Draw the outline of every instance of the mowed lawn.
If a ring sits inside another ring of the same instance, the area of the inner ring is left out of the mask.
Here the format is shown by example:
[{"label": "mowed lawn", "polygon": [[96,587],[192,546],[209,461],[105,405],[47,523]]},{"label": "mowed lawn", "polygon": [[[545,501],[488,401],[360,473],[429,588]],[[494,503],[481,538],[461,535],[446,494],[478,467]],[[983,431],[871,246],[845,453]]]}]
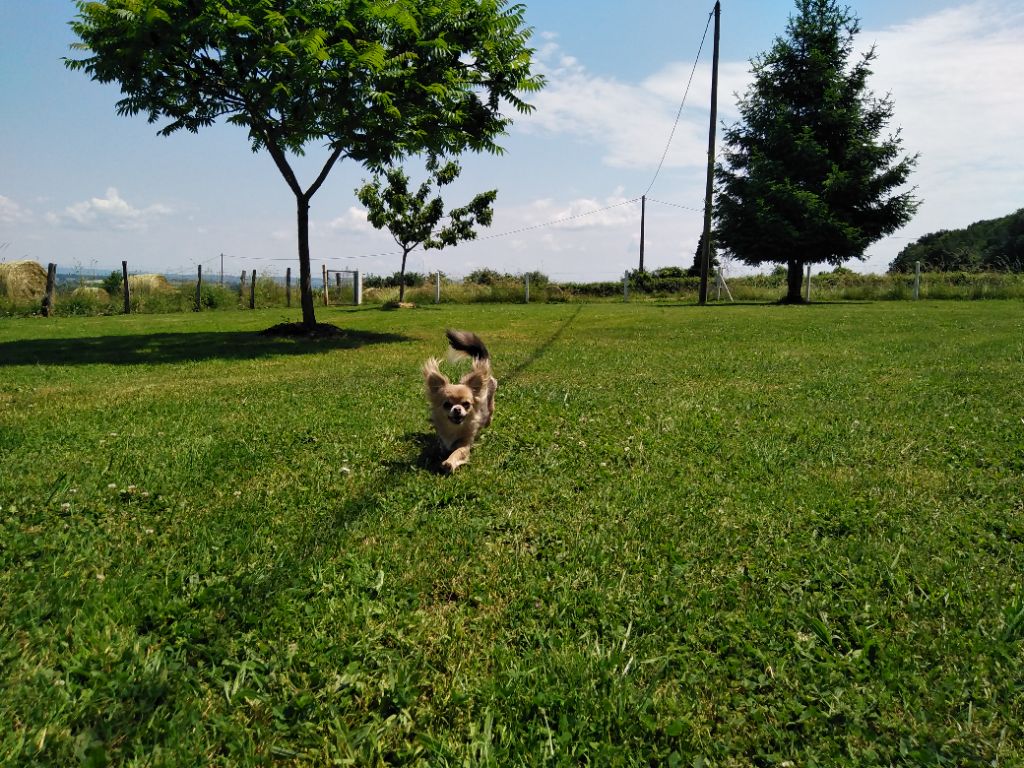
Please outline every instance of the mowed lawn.
[{"label": "mowed lawn", "polygon": [[[347,330],[339,339],[311,342],[262,337],[255,332],[295,316],[269,311],[0,322],[0,765],[14,765],[831,766],[1020,766],[1024,752],[1024,303],[995,301],[706,307],[658,304],[431,306],[412,310],[320,309],[317,317]],[[444,327],[474,329],[489,343],[500,383],[495,422],[456,477],[439,476],[418,369],[425,357],[445,354]]]}]

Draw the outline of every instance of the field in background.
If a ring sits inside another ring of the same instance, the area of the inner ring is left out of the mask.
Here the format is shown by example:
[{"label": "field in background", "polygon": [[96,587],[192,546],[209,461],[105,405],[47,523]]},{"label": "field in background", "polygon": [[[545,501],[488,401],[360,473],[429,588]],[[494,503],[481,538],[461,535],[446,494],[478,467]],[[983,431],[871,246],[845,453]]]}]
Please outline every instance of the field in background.
[{"label": "field in background", "polygon": [[[881,301],[914,299],[913,275],[873,275],[842,270],[812,275],[810,301]],[[919,296],[924,299],[1024,299],[1024,274],[947,272],[922,274]],[[259,275],[254,293],[250,281],[241,285],[237,277],[221,285],[216,278],[205,277],[198,301],[203,311],[287,308],[288,296],[282,277]],[[55,314],[59,316],[90,316],[123,314],[123,296],[116,285],[84,274],[62,276],[56,293]],[[509,275],[480,269],[487,282],[442,278],[440,303],[526,303],[525,275]],[[530,303],[618,302],[624,300],[624,282],[558,283],[539,272],[530,273]],[[147,314],[194,311],[196,304],[196,282],[173,274],[169,281],[162,279],[132,288],[131,312]],[[784,272],[729,278],[722,289],[711,278],[709,300],[713,302],[778,302],[786,293]],[[638,279],[635,273],[629,284],[628,299],[633,302],[664,301],[697,302],[699,280],[686,277],[657,278],[648,273]],[[363,302],[374,306],[398,301],[399,291],[391,279],[367,276]],[[10,298],[0,284],[0,317],[40,314],[42,286],[38,286],[38,297],[31,300]],[[412,274],[405,300],[423,305],[436,303],[435,276]],[[352,304],[352,283],[336,286],[331,279],[330,304]],[[291,287],[291,307],[299,306],[297,279]],[[317,305],[324,305],[322,287],[314,287]]]},{"label": "field in background", "polygon": [[[0,334],[0,765],[324,765],[1009,766],[1024,763],[1024,387],[1024,303],[928,301],[798,307],[652,304],[441,305],[410,310],[320,309],[317,317],[347,330],[342,337],[314,342],[263,337],[257,331],[296,317],[292,311],[4,320]],[[476,329],[490,345],[500,383],[496,418],[464,472],[439,477],[417,369],[426,356],[444,354],[444,327]]]}]

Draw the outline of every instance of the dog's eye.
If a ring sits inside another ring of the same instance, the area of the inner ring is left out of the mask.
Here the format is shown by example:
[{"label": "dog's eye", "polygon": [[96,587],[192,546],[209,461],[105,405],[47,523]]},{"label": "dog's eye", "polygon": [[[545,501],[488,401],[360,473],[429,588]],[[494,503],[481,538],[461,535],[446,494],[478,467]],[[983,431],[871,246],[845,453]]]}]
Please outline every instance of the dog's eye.
[{"label": "dog's eye", "polygon": [[452,403],[446,401],[442,404],[442,408],[445,410],[450,410],[452,406]]},{"label": "dog's eye", "polygon": [[462,407],[467,410],[469,410],[472,404],[468,401],[466,401],[462,403]]}]

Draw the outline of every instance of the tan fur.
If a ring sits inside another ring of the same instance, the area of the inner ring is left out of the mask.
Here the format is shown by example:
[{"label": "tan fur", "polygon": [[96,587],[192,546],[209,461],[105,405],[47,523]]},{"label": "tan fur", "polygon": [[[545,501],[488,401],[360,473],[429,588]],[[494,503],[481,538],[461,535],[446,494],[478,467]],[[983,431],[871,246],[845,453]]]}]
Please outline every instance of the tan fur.
[{"label": "tan fur", "polygon": [[[474,357],[472,370],[463,376],[458,383],[453,383],[439,370],[439,360],[430,357],[422,368],[430,412],[430,417],[446,456],[440,467],[449,474],[469,461],[470,450],[480,430],[490,424],[494,410],[494,396],[498,383],[492,373],[489,357]],[[475,335],[464,332],[448,332],[454,345],[474,344],[469,349],[487,355],[486,349]]]}]

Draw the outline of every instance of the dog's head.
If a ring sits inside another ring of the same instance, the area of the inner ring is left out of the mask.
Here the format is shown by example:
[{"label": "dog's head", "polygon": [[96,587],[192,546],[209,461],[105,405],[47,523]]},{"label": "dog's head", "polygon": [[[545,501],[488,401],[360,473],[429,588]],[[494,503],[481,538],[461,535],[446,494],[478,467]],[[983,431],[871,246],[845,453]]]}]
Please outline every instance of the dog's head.
[{"label": "dog's head", "polygon": [[453,383],[438,369],[438,360],[431,358],[424,365],[423,370],[427,397],[432,409],[437,412],[453,424],[460,425],[470,418],[478,407],[485,390],[487,375],[484,365],[478,364],[474,366],[474,370],[464,376],[459,383]]}]

